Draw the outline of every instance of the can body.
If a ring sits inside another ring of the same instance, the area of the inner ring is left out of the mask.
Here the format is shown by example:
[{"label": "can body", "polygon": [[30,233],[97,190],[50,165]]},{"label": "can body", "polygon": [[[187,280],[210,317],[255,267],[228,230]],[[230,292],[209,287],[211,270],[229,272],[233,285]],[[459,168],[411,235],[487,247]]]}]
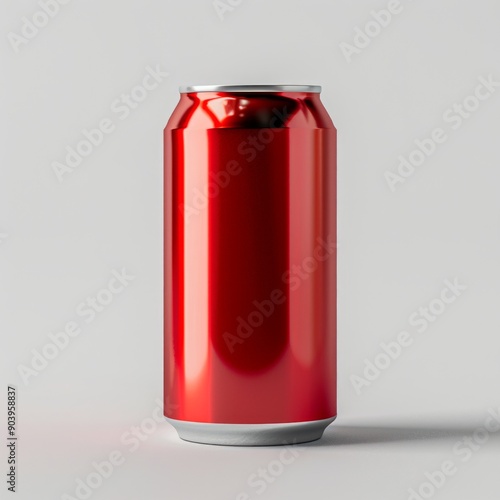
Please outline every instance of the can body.
[{"label": "can body", "polygon": [[165,171],[165,353],[165,413],[183,439],[220,444],[270,444],[317,439],[336,415],[336,131],[316,91],[238,89],[184,92],[164,131]]}]

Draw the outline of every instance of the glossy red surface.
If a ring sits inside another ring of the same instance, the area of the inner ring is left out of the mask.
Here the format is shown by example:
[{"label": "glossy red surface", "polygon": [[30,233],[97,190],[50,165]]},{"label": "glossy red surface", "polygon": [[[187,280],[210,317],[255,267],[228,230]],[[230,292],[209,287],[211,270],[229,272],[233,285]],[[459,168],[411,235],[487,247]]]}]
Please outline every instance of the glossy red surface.
[{"label": "glossy red surface", "polygon": [[336,414],[336,131],[317,93],[242,93],[202,92],[183,94],[165,130],[165,414],[171,418],[200,422],[227,423],[269,423],[307,421],[328,418]]}]

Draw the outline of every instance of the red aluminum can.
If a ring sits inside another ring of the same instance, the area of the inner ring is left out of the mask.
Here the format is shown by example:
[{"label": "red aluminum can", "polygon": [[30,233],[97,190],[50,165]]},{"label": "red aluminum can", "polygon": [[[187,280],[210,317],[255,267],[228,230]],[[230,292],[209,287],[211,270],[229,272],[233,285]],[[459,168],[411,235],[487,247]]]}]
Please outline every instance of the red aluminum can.
[{"label": "red aluminum can", "polygon": [[164,131],[165,177],[165,305],[164,378],[165,414],[182,439],[203,443],[237,445],[265,445],[304,442],[318,439],[336,416],[336,129],[321,102],[319,86],[222,86],[181,87],[181,98]]}]

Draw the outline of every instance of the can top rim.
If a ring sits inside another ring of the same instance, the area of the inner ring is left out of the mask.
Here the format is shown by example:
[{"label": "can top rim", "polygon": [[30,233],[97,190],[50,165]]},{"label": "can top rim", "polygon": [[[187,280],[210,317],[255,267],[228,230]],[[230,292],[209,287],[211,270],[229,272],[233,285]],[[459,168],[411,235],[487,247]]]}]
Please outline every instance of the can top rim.
[{"label": "can top rim", "polygon": [[248,85],[207,85],[179,86],[179,93],[206,92],[287,92],[298,92],[321,93],[321,86],[317,85],[262,85],[258,84],[256,85],[252,84]]}]

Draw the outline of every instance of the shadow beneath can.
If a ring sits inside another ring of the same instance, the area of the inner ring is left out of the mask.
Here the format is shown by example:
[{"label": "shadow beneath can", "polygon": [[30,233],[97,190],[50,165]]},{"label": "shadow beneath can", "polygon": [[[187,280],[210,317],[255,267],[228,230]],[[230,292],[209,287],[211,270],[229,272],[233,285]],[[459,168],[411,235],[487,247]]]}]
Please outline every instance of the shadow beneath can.
[{"label": "shadow beneath can", "polygon": [[488,433],[487,441],[495,441],[500,444],[500,431],[485,431],[485,427],[481,423],[475,424],[459,424],[455,423],[450,425],[441,424],[437,425],[407,426],[373,426],[351,425],[333,425],[328,428],[321,439],[316,441],[302,444],[297,446],[321,447],[330,446],[346,446],[399,443],[421,441],[457,441],[469,436],[473,436],[475,432]]}]

